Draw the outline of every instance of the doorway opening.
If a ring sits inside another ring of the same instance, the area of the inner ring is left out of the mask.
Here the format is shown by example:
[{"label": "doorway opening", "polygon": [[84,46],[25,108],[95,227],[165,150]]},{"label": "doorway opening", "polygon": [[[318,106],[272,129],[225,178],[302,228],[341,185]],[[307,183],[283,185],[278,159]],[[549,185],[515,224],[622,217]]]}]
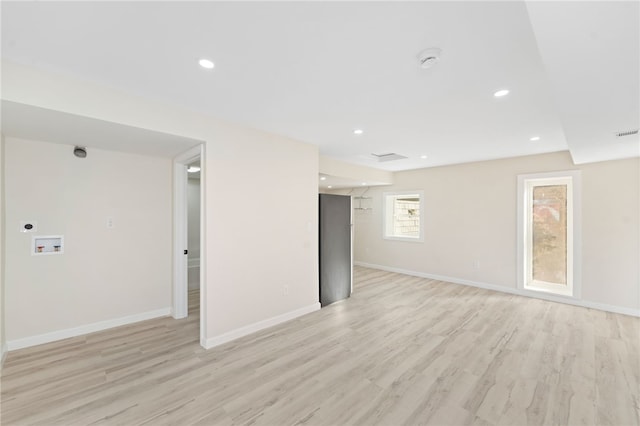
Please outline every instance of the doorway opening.
[{"label": "doorway opening", "polygon": [[204,251],[205,243],[204,220],[204,176],[205,170],[203,158],[203,144],[189,150],[174,159],[174,253],[173,308],[172,313],[174,318],[178,319],[199,316],[200,331],[199,339],[201,343],[205,341],[206,296]]}]

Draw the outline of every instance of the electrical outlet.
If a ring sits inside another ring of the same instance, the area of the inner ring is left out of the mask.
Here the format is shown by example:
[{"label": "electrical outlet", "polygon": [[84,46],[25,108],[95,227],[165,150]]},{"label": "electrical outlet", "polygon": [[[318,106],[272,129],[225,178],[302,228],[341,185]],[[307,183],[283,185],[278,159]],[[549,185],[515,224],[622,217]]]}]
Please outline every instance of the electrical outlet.
[{"label": "electrical outlet", "polygon": [[289,294],[289,287],[288,285],[284,285],[283,288],[283,294],[284,296],[288,296]]},{"label": "electrical outlet", "polygon": [[107,217],[106,222],[106,227],[109,229],[113,229],[115,226],[113,217]]}]

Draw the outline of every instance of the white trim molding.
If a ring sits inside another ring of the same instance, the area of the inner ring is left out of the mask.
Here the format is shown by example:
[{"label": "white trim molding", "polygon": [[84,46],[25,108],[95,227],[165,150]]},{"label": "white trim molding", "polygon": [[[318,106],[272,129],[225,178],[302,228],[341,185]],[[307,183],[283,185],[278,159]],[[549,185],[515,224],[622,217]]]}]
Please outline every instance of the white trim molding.
[{"label": "white trim molding", "polygon": [[[582,226],[581,203],[581,170],[575,170],[517,175],[518,186],[517,201],[517,242],[518,276],[517,285],[520,290],[530,292],[571,297],[577,300],[581,300],[581,272],[582,268],[581,259]],[[566,200],[567,227],[566,250],[567,255],[566,264],[566,284],[547,283],[534,280],[532,273],[532,193],[534,186],[565,185],[567,189]]]},{"label": "white trim molding", "polygon": [[11,351],[38,345],[87,334],[112,328],[147,320],[171,315],[171,308],[167,307],[160,309],[141,313],[119,318],[97,322],[73,328],[65,329],[47,333],[9,341],[7,343],[8,350]]},{"label": "white trim molding", "polygon": [[[184,253],[188,248],[188,232],[187,228],[188,214],[187,187],[187,165],[200,157],[201,163],[201,204],[202,202],[202,181],[204,177],[204,166],[203,145],[200,144],[175,157],[173,167],[173,266],[173,318],[178,319],[188,317],[188,256]],[[201,226],[201,242],[204,240]]]},{"label": "white trim molding", "polygon": [[521,289],[486,283],[452,277],[426,273],[386,266],[357,261],[355,261],[354,265],[412,276],[474,287],[511,294],[561,303],[631,316],[640,317],[640,309],[636,309],[576,299],[572,297],[567,297],[525,290]]},{"label": "white trim molding", "polygon": [[[425,218],[424,199],[424,190],[414,190],[412,191],[403,191],[383,192],[382,204],[383,204],[382,212],[383,216],[383,239],[390,240],[424,243]],[[419,209],[418,224],[419,232],[417,237],[395,235],[394,226],[396,222],[395,207],[396,199],[402,196],[413,196],[417,196],[419,201]]]},{"label": "white trim molding", "polygon": [[187,165],[176,161],[174,164],[173,177],[174,181],[173,202],[173,309],[173,318],[178,319],[187,317],[188,313],[187,286],[187,256],[186,252],[187,246],[187,195],[186,191],[187,179]]},{"label": "white trim molding", "polygon": [[321,307],[320,303],[316,303],[270,318],[236,329],[218,336],[215,336],[204,340],[202,345],[205,349],[209,349],[262,330],[297,318],[320,309]]}]

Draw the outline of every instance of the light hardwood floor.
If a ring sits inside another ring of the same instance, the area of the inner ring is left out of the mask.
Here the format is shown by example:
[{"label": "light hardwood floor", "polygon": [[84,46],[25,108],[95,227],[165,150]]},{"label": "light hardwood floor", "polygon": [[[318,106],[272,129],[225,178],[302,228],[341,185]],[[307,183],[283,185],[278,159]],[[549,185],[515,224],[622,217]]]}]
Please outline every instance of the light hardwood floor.
[{"label": "light hardwood floor", "polygon": [[197,292],[192,294],[192,308],[197,312],[185,320],[159,319],[9,353],[2,374],[2,425],[40,424],[45,425],[163,425],[221,425],[244,424],[268,425],[427,424],[440,425],[563,425],[567,424],[638,425],[640,407],[640,319],[610,313],[363,268],[356,268],[354,296],[314,313],[205,352],[198,344]]}]

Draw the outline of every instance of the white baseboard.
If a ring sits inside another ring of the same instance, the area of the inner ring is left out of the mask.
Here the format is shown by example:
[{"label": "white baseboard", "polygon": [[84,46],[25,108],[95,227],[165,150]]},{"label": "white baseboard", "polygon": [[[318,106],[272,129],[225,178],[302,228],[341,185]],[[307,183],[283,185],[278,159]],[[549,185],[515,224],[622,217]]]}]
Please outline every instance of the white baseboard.
[{"label": "white baseboard", "polygon": [[627,315],[636,317],[640,317],[640,309],[636,309],[611,305],[567,297],[551,295],[508,287],[469,280],[414,271],[357,261],[354,261],[354,265],[359,266],[407,275],[436,280],[480,288],[490,290],[522,296],[535,298],[578,306]]},{"label": "white baseboard", "polygon": [[164,308],[124,317],[88,324],[73,328],[65,329],[47,333],[9,341],[6,343],[9,351],[20,349],[69,338],[104,330],[111,328],[165,316],[171,315],[171,307]]},{"label": "white baseboard", "polygon": [[282,323],[296,318],[318,310],[321,308],[320,303],[314,303],[314,304],[297,309],[274,317],[251,324],[205,340],[202,345],[205,349],[209,349],[256,332]]}]

